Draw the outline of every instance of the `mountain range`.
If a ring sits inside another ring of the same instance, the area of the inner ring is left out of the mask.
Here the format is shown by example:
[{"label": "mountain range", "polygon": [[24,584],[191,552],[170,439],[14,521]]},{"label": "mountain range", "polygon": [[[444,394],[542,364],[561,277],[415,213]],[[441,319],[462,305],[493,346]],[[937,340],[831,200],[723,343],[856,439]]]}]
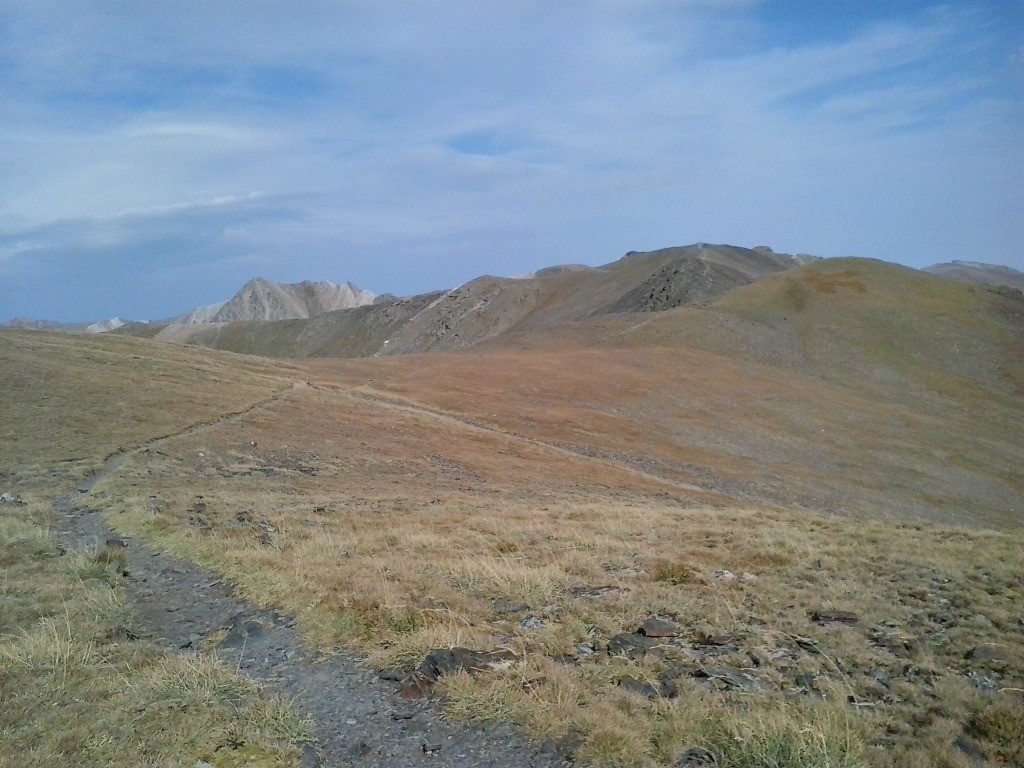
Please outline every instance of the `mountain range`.
[{"label": "mountain range", "polygon": [[[272,313],[258,298],[274,284],[254,280],[235,297],[233,307],[203,308],[209,321],[181,319],[175,323],[122,326],[116,332],[239,352],[294,358],[321,357],[359,357],[465,349],[502,336],[528,333],[603,316],[646,314],[701,304],[772,275],[822,261],[814,256],[776,253],[767,247],[748,248],[701,243],[646,252],[631,252],[616,261],[595,267],[574,264],[549,267],[517,278],[481,276],[453,289],[400,298],[386,294],[345,309],[303,314],[282,312],[280,301]],[[979,266],[974,274],[995,280],[1014,271],[1004,267],[987,270]],[[240,318],[234,322],[219,322],[228,317]]]},{"label": "mountain range", "polygon": [[[462,677],[445,690],[454,711],[515,719],[545,738],[551,717],[586,737],[583,765],[677,766],[685,744],[708,744],[702,764],[762,765],[766,754],[801,755],[812,742],[826,747],[801,765],[900,766],[1024,765],[1019,726],[1024,716],[1020,554],[1024,545],[1024,292],[868,259],[824,259],[721,245],[697,244],[624,256],[604,266],[559,265],[516,278],[483,276],[450,290],[327,311],[313,288],[282,291],[257,280],[240,293],[235,312],[257,318],[306,309],[308,318],[124,325],[103,334],[79,335],[0,329],[0,482],[17,538],[13,551],[30,555],[30,580],[52,559],[53,545],[23,544],[26,512],[55,508],[84,527],[104,518],[132,541],[118,557],[174,551],[217,572],[201,576],[297,620],[311,648],[330,653],[351,642],[404,681],[418,681],[439,655],[514,649],[515,667]],[[189,586],[146,597],[156,622],[175,621],[187,643],[196,624],[179,616],[196,597]],[[725,733],[715,723],[724,711],[745,727],[759,718],[778,725],[742,760],[722,751],[750,741],[748,730]],[[319,666],[307,690],[336,703],[338,687]],[[141,582],[132,559],[128,585],[140,598],[163,579]],[[210,623],[203,643],[233,635],[227,618]],[[653,638],[670,618],[671,641]],[[667,716],[676,735],[663,752]],[[627,738],[630,751],[601,758]],[[194,316],[213,320],[225,304]]]},{"label": "mountain range", "polygon": [[[17,317],[2,324],[11,327],[79,333],[102,333],[124,328],[121,333],[220,347],[222,335],[236,336],[241,329],[215,331],[206,326],[233,323],[308,320],[339,311],[376,305],[380,308],[344,318],[334,317],[309,325],[265,329],[271,337],[280,336],[280,344],[290,344],[288,337],[298,332],[310,337],[292,351],[297,356],[377,354],[463,347],[479,341],[481,330],[451,329],[483,314],[494,319],[484,337],[521,324],[560,322],[605,313],[658,311],[700,302],[773,273],[816,260],[817,256],[777,254],[764,245],[752,249],[702,243],[647,252],[630,252],[616,262],[596,267],[579,264],[553,265],[516,278],[482,276],[454,289],[401,298],[388,294],[377,295],[348,282],[339,285],[328,281],[283,284],[255,276],[230,299],[199,307],[163,320],[127,321],[117,317],[97,322],[67,323]],[[1024,289],[1024,274],[1007,266],[956,260],[927,267],[921,271],[974,283]],[[318,350],[332,330],[352,337],[345,343],[334,343]],[[404,335],[396,332],[415,316],[418,320]],[[558,297],[567,290],[574,295],[562,307]],[[352,336],[352,326],[367,326]],[[177,326],[205,326],[183,329]]]},{"label": "mountain range", "polygon": [[126,321],[117,317],[104,321],[92,323],[67,323],[19,318],[14,318],[4,324],[14,327],[36,330],[52,330],[76,333],[104,333],[129,324],[133,333],[143,335],[149,326],[156,328],[172,325],[186,325],[248,321],[266,321],[288,319],[302,319],[337,310],[356,307],[373,302],[376,295],[349,282],[340,285],[325,281],[317,282],[307,281],[291,284],[277,283],[257,276],[247,282],[231,299],[195,308],[178,316],[156,321]]}]

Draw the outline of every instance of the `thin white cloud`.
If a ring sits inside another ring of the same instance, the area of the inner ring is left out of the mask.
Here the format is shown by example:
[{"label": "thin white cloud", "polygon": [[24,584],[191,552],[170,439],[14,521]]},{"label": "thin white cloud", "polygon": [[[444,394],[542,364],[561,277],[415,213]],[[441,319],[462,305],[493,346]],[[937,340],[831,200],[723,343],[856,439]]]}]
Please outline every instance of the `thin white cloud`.
[{"label": "thin white cloud", "polygon": [[991,13],[957,7],[872,21],[830,40],[811,37],[784,45],[774,39],[755,2],[495,2],[275,4],[140,1],[126,14],[106,5],[13,0],[4,11],[18,22],[2,26],[0,176],[0,258],[6,266],[101,261],[106,248],[120,264],[130,250],[137,267],[118,278],[143,282],[170,259],[178,275],[209,260],[243,269],[254,258],[310,270],[299,278],[362,279],[372,290],[404,292],[466,280],[478,271],[517,273],[555,261],[604,261],[630,249],[708,240],[926,261],[977,243],[999,260],[1019,259],[1024,231],[1013,209],[1013,168],[1021,169],[1020,77],[990,38]]}]

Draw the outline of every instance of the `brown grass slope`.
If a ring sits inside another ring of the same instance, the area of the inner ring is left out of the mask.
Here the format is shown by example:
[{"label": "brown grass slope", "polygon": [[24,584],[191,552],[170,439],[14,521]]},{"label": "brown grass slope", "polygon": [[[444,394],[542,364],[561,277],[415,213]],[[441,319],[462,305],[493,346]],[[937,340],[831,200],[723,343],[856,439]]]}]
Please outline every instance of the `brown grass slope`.
[{"label": "brown grass slope", "polygon": [[183,657],[139,640],[136,618],[121,589],[123,564],[109,548],[61,540],[55,532],[52,501],[71,496],[76,485],[114,452],[249,408],[292,385],[287,365],[123,338],[0,330],[0,491],[15,498],[0,505],[0,767],[92,766],[169,768],[200,763],[296,766],[301,763],[298,745],[309,733],[284,703],[267,696],[233,667],[207,656]]},{"label": "brown grass slope", "polygon": [[[308,639],[328,652],[338,641],[359,645],[380,665],[412,666],[436,647],[511,648],[512,666],[475,678],[458,674],[440,682],[454,716],[519,720],[540,739],[551,738],[589,765],[648,767],[674,764],[691,745],[710,750],[724,768],[755,765],[930,766],[966,768],[977,753],[993,764],[1019,762],[1024,656],[1020,625],[1020,521],[998,506],[1003,480],[966,486],[967,500],[918,499],[922,481],[896,459],[970,449],[982,463],[1019,460],[1020,439],[1006,423],[995,436],[981,434],[1001,421],[1019,425],[1020,395],[1003,373],[964,379],[972,386],[957,395],[955,370],[911,378],[903,361],[885,362],[887,376],[836,374],[805,358],[726,354],[732,336],[700,331],[717,316],[724,329],[772,344],[773,306],[746,320],[731,312],[728,296],[709,309],[608,316],[538,334],[514,334],[502,347],[417,356],[282,363],[138,340],[3,333],[5,413],[4,481],[21,493],[48,471],[60,476],[67,445],[94,461],[125,440],[141,441],[201,421],[209,425],[136,455],[83,499],[124,531],[218,569],[242,594],[297,615]],[[986,294],[957,294],[963,304],[951,314],[1006,353],[1015,314]],[[865,290],[846,287],[804,301],[804,312],[862,315],[866,334],[872,315],[857,304],[890,276],[860,262],[845,265]],[[679,624],[679,639],[638,657],[614,652],[612,640],[655,614]],[[853,626],[814,623],[807,612],[818,609],[855,611]],[[920,519],[940,514],[949,520],[1006,527],[1000,531],[943,527]],[[804,285],[830,285],[827,263],[796,272]],[[220,421],[216,413],[272,398],[261,410]],[[579,585],[614,587],[603,599],[575,597]],[[916,396],[900,396],[909,381],[930,398],[919,410]],[[919,287],[925,306],[942,287]],[[724,682],[742,672],[752,690]],[[842,343],[871,358],[853,336]],[[726,569],[747,580],[715,578]]]},{"label": "brown grass slope", "polygon": [[708,306],[654,314],[601,318],[537,332],[508,334],[461,356],[374,362],[375,387],[493,424],[528,437],[562,443],[581,453],[616,456],[662,476],[752,498],[833,511],[906,515],[956,522],[1019,526],[1021,518],[1024,404],[1024,305],[1019,294],[969,285],[866,259],[816,262],[728,293]]},{"label": "brown grass slope", "polygon": [[615,262],[590,270],[559,271],[549,276],[527,279],[481,277],[449,292],[402,328],[385,351],[395,354],[469,348],[478,342],[510,332],[536,330],[612,312],[651,311],[712,296],[770,273],[796,266],[794,257],[732,246],[695,245],[648,252],[632,252]]},{"label": "brown grass slope", "polygon": [[64,482],[73,482],[119,449],[176,432],[190,425],[243,409],[290,385],[295,370],[289,365],[255,358],[243,358],[105,335],[69,337],[59,333],[0,330],[0,486],[17,491],[20,483],[44,479],[54,495],[62,491]]}]

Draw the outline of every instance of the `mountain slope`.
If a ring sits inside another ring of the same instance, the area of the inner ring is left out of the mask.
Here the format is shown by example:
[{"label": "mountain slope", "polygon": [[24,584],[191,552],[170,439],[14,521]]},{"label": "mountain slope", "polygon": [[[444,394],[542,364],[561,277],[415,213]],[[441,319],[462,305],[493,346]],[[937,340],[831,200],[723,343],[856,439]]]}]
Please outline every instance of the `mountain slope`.
[{"label": "mountain slope", "polygon": [[[343,642],[365,649],[379,668],[413,670],[437,648],[508,649],[516,655],[511,667],[441,681],[450,717],[515,717],[540,739],[582,734],[580,757],[598,765],[676,766],[687,744],[707,745],[723,764],[761,765],[765,754],[806,754],[806,744],[826,744],[806,765],[967,765],[966,748],[988,756],[987,765],[1019,764],[1024,650],[1018,641],[1024,449],[1024,296],[860,259],[810,263],[738,288],[705,303],[658,312],[600,313],[549,326],[536,318],[575,315],[558,303],[531,303],[509,330],[455,353],[280,362],[134,339],[0,331],[0,412],[8,440],[0,442],[0,487],[47,509],[56,484],[70,494],[88,468],[127,448],[131,456],[89,493],[74,492],[75,510],[98,509],[123,534],[204,563],[234,590],[297,620],[312,651],[334,652]],[[267,329],[317,350],[360,333],[367,347],[392,340],[398,327],[436,308],[446,293],[297,320],[221,324],[200,331],[259,336]],[[668,616],[678,637],[664,642],[645,638],[648,618]],[[500,294],[507,281],[485,280],[478,287]],[[204,636],[212,645],[230,629]]]},{"label": "mountain slope", "polygon": [[[584,455],[616,457],[664,477],[744,497],[846,513],[885,513],[960,523],[1019,524],[1024,487],[1019,471],[1024,455],[1024,295],[955,281],[860,258],[816,262],[729,292],[707,305],[648,314],[602,315],[579,322],[496,337],[459,356],[418,356],[414,362],[373,360],[377,386],[440,408],[463,410],[474,418],[535,439],[554,441]],[[485,398],[498,387],[501,397]]]},{"label": "mountain slope", "polygon": [[[704,301],[769,274],[799,266],[806,258],[776,254],[765,248],[749,249],[723,245],[698,244],[643,253],[632,252],[617,261],[595,268],[572,265],[548,268],[524,278],[480,277],[450,291],[377,304],[372,310],[361,310],[349,316],[257,328],[251,326],[217,330],[201,327],[169,328],[156,338],[236,351],[289,357],[360,356],[464,349],[505,334],[530,331],[608,314],[659,311],[684,304]],[[247,291],[243,306],[260,306],[261,286]],[[227,306],[211,319],[217,323],[235,315]],[[261,320],[257,311],[248,315]]]},{"label": "mountain slope", "polygon": [[310,318],[259,322],[254,321],[189,325],[172,325],[160,330],[155,338],[160,341],[184,343],[248,354],[284,358],[335,357],[368,357],[387,347],[396,330],[443,294],[440,292],[328,312]]},{"label": "mountain slope", "polygon": [[275,320],[307,318],[335,310],[370,304],[375,295],[350,283],[339,285],[329,282],[316,282],[306,281],[295,284],[279,284],[258,277],[251,280],[231,299],[210,316],[208,321],[213,323],[252,320]]},{"label": "mountain slope", "polygon": [[213,318],[227,302],[226,300],[198,307],[164,322],[163,324],[185,324],[185,325],[211,322]]},{"label": "mountain slope", "polygon": [[1003,285],[1024,291],[1024,273],[1006,266],[996,265],[974,262],[953,260],[952,262],[937,264],[924,268],[924,271],[937,275],[993,286]]}]

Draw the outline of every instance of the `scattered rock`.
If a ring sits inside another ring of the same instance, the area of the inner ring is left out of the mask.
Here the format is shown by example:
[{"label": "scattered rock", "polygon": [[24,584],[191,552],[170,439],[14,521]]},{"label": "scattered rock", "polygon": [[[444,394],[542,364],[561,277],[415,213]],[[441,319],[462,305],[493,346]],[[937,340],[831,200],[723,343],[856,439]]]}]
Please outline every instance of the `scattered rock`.
[{"label": "scattered rock", "polygon": [[1006,655],[997,647],[990,645],[980,645],[974,647],[963,656],[967,661],[979,662],[989,666],[998,667],[1005,666],[1008,662]]},{"label": "scattered rock", "polygon": [[872,709],[878,705],[874,702],[863,700],[852,694],[847,696],[847,702],[855,707],[865,709]]},{"label": "scattered rock", "polygon": [[757,575],[747,572],[741,573],[740,580],[744,582],[752,584],[759,582],[759,578]]},{"label": "scattered rock", "polygon": [[660,697],[660,692],[652,685],[631,676],[627,676],[620,679],[618,685],[623,689],[650,699],[655,699]]},{"label": "scattered rock", "polygon": [[705,666],[701,666],[694,673],[695,677],[709,679],[719,690],[738,690],[746,692],[753,691],[770,691],[775,690],[774,686],[764,680],[742,671]]},{"label": "scattered rock", "polygon": [[810,613],[811,620],[820,624],[830,624],[837,623],[849,625],[854,625],[858,623],[859,619],[858,615],[852,612],[843,610],[821,611],[815,610]]},{"label": "scattered rock", "polygon": [[476,651],[460,647],[455,647],[450,649],[435,649],[428,654],[420,668],[438,677],[447,674],[451,674],[459,671],[476,672],[495,669],[505,666],[515,658],[513,652],[506,650],[482,651]]},{"label": "scattered rock", "polygon": [[674,768],[696,768],[700,766],[707,766],[716,764],[718,759],[708,750],[701,747],[694,746],[687,749],[679,756],[674,764]]},{"label": "scattered rock", "polygon": [[378,674],[379,679],[392,682],[401,682],[406,678],[407,674],[405,671],[399,668],[389,668],[381,670]]},{"label": "scattered rock", "polygon": [[636,634],[628,633],[622,633],[611,638],[608,642],[608,656],[622,656],[634,660],[641,658],[655,648],[658,644],[655,638],[651,638]]},{"label": "scattered rock", "polygon": [[813,689],[816,678],[817,677],[815,673],[810,671],[805,671],[797,674],[794,679],[796,685],[802,688]]},{"label": "scattered rock", "polygon": [[522,629],[529,630],[536,630],[547,626],[547,622],[541,618],[533,615],[529,615],[520,622],[518,626]]},{"label": "scattered rock", "polygon": [[966,735],[961,733],[954,741],[954,746],[972,761],[987,764],[987,757],[983,751],[970,739]]},{"label": "scattered rock", "polygon": [[982,675],[975,671],[971,671],[966,676],[979,690],[988,693],[995,691],[997,687],[997,682],[992,678]]},{"label": "scattered rock", "polygon": [[696,642],[701,645],[710,646],[734,646],[735,638],[732,634],[727,633],[717,634],[706,631],[701,631],[697,633]]},{"label": "scattered rock", "polygon": [[922,650],[922,644],[919,639],[903,633],[892,622],[883,622],[869,630],[868,635],[872,645],[887,651],[900,658],[916,658]]},{"label": "scattered rock", "polygon": [[441,751],[443,745],[439,742],[433,741],[427,741],[422,743],[422,750],[424,754],[431,755]]},{"label": "scattered rock", "polygon": [[892,681],[885,671],[880,669],[878,669],[869,674],[873,681],[885,689],[892,689]]},{"label": "scattered rock", "polygon": [[821,649],[817,646],[815,642],[809,638],[797,636],[793,638],[795,644],[802,650],[813,655],[822,655]]},{"label": "scattered rock", "polygon": [[492,610],[497,614],[516,614],[525,612],[529,610],[529,605],[507,601],[494,601],[492,604]]},{"label": "scattered rock", "polygon": [[4,504],[21,505],[25,503],[23,501],[20,497],[16,496],[9,492],[0,493],[0,504]]},{"label": "scattered rock", "polygon": [[578,658],[584,658],[597,654],[597,648],[595,644],[591,642],[592,643],[587,643],[576,646],[575,651],[575,656]]},{"label": "scattered rock", "polygon": [[477,651],[459,647],[448,649],[435,649],[430,651],[417,669],[411,675],[397,694],[403,698],[418,698],[426,694],[430,687],[442,676],[463,671],[473,674],[505,667],[511,664],[516,656],[509,650]]},{"label": "scattered rock", "polygon": [[678,625],[669,621],[656,618],[648,618],[638,630],[641,635],[651,638],[664,638],[677,637],[681,632]]},{"label": "scattered rock", "polygon": [[591,599],[597,599],[617,594],[621,592],[620,588],[610,585],[602,586],[577,586],[569,588],[568,592],[570,596],[574,598]]},{"label": "scattered rock", "polygon": [[733,573],[727,570],[717,570],[712,573],[712,578],[717,581],[727,583],[735,581],[737,578]]}]

